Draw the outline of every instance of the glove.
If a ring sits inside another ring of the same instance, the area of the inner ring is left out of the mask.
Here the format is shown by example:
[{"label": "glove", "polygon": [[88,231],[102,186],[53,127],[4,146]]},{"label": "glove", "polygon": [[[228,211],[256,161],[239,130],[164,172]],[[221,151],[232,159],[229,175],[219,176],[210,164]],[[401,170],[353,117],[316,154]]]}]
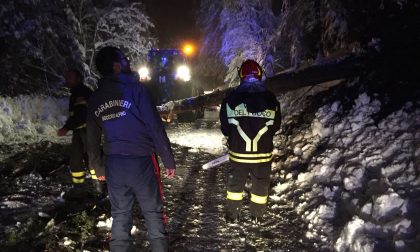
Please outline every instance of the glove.
[{"label": "glove", "polygon": [[166,177],[169,179],[171,179],[175,177],[175,169],[173,168],[166,168]]}]

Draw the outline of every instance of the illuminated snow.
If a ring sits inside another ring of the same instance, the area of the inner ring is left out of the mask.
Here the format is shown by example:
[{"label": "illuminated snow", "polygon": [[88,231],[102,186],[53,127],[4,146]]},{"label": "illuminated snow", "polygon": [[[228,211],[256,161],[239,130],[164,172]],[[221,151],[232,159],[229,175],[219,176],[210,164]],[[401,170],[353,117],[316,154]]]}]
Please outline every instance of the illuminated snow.
[{"label": "illuminated snow", "polygon": [[[406,237],[413,235],[412,220],[407,209],[411,199],[407,197],[408,193],[420,191],[420,179],[415,167],[418,163],[419,149],[415,147],[415,141],[420,139],[420,133],[414,133],[420,126],[420,109],[414,109],[411,102],[406,103],[401,109],[375,123],[373,119],[375,114],[381,110],[381,103],[364,93],[356,99],[352,108],[344,116],[340,102],[334,102],[319,108],[314,119],[306,128],[290,136],[286,146],[282,143],[282,148],[288,148],[290,155],[275,168],[308,166],[293,176],[285,176],[286,182],[279,183],[273,189],[275,195],[286,202],[297,192],[301,192],[293,203],[298,214],[302,214],[307,223],[307,237],[325,244],[322,248],[328,251],[373,251],[381,246],[387,249],[399,251],[406,250]],[[354,217],[340,227],[334,226],[336,216],[342,216],[343,212]],[[382,183],[367,183],[373,179],[377,181],[386,180]],[[334,238],[333,233],[337,233],[339,238]],[[318,148],[316,156],[311,155]],[[386,236],[390,239],[383,243]],[[336,209],[336,202],[341,205]],[[321,149],[317,146],[323,142]]]},{"label": "illuminated snow", "polygon": [[34,142],[42,140],[57,141],[64,140],[67,138],[58,138],[56,135],[57,130],[63,126],[68,114],[68,99],[64,98],[56,98],[44,96],[21,95],[16,97],[6,97],[0,96],[0,141],[9,143],[20,142]]},{"label": "illuminated snow", "polygon": [[213,154],[220,154],[224,151],[223,140],[223,135],[218,128],[213,129],[187,130],[180,130],[168,128],[167,131],[168,136],[171,142],[179,145],[188,147],[206,152]]}]

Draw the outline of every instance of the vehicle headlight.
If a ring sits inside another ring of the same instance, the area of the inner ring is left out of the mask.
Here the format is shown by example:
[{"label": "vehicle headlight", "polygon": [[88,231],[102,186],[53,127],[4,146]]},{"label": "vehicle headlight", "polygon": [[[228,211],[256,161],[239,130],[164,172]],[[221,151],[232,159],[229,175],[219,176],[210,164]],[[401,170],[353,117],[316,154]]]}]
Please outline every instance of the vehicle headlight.
[{"label": "vehicle headlight", "polygon": [[190,70],[188,66],[182,65],[177,68],[176,77],[176,79],[180,79],[186,82],[191,80],[191,75]]},{"label": "vehicle headlight", "polygon": [[139,76],[141,81],[147,81],[151,79],[150,74],[150,72],[148,68],[146,67],[142,67],[138,69]]}]

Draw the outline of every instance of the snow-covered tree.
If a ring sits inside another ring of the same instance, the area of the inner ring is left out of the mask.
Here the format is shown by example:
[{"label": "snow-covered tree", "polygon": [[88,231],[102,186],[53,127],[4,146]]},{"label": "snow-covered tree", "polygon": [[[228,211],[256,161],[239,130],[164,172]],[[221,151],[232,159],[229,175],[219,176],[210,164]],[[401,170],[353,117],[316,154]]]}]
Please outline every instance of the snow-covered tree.
[{"label": "snow-covered tree", "polygon": [[99,48],[105,45],[112,45],[122,49],[130,59],[134,61],[133,63],[137,63],[145,59],[145,55],[147,55],[148,50],[152,48],[155,45],[156,41],[152,36],[150,31],[154,26],[149,17],[140,9],[141,5],[138,3],[134,3],[123,7],[115,7],[103,13],[103,14],[98,21],[97,28],[97,32],[95,40],[95,48]]},{"label": "snow-covered tree", "polygon": [[3,66],[0,76],[1,85],[0,90],[1,94],[40,93],[53,93],[57,87],[57,83],[62,82],[62,73],[69,68],[77,68],[85,72],[86,76],[91,76],[94,54],[98,46],[112,45],[122,48],[134,63],[144,57],[147,51],[155,41],[151,36],[150,29],[153,25],[142,9],[139,3],[128,3],[120,1],[106,1],[101,2],[90,0],[52,0],[48,1],[32,0],[5,0],[0,7],[0,42],[2,54],[0,61]]},{"label": "snow-covered tree", "polygon": [[220,14],[223,8],[223,1],[206,0],[202,0],[200,6],[197,16],[199,25],[203,31],[204,35],[202,39],[199,56],[200,58],[199,64],[196,72],[208,79],[214,79],[218,82],[223,83],[226,68],[219,55],[221,43],[223,29],[219,26]]},{"label": "snow-covered tree", "polygon": [[310,64],[315,60],[326,56],[347,54],[353,52],[363,51],[373,44],[382,44],[379,46],[387,46],[384,44],[393,44],[393,46],[403,45],[410,41],[415,41],[411,37],[415,36],[412,31],[420,29],[414,20],[409,20],[414,17],[413,13],[419,10],[419,3],[415,1],[398,0],[382,1],[384,0],[362,1],[307,0],[283,0],[283,5],[280,16],[281,21],[272,39],[272,45],[277,53],[276,57],[278,64],[284,68],[297,67],[306,63]]},{"label": "snow-covered tree", "polygon": [[305,1],[301,0],[295,1],[284,0],[281,13],[281,21],[273,38],[273,45],[277,52],[278,62],[279,68],[297,67],[301,65],[302,61],[313,60],[335,50],[352,46],[347,41],[348,32],[347,11],[344,7],[342,1],[314,0]]},{"label": "snow-covered tree", "polygon": [[[356,52],[365,52],[374,48],[388,54],[399,53],[416,48],[419,41],[416,31],[420,29],[418,22],[415,17],[420,7],[419,1],[398,0],[382,1],[384,0],[362,1],[307,0],[285,0],[276,2],[275,6],[281,6],[280,10],[276,10],[277,17],[273,14],[272,1],[220,0],[216,1],[202,1],[199,16],[199,20],[202,27],[204,36],[201,52],[203,58],[211,58],[205,61],[205,73],[212,74],[208,69],[217,69],[217,74],[225,70],[225,82],[229,84],[236,83],[236,68],[244,58],[253,58],[262,63],[268,74],[290,68],[296,68],[317,63],[322,63],[324,57],[338,57]],[[217,64],[224,65],[225,69],[220,70]]]},{"label": "snow-covered tree", "polygon": [[270,72],[271,59],[268,41],[272,32],[276,27],[276,19],[272,11],[271,4],[271,0],[258,1],[256,0],[225,0],[221,1],[203,1],[201,7],[201,22],[203,25],[204,34],[206,34],[203,45],[202,54],[207,55],[219,56],[227,70],[225,78],[225,83],[232,85],[238,84],[237,73],[237,69],[245,59],[253,59],[259,62]]},{"label": "snow-covered tree", "polygon": [[55,0],[49,1],[25,0],[17,0],[15,1],[4,1],[0,8],[1,25],[0,36],[2,43],[2,55],[1,62],[3,66],[3,70],[0,75],[1,87],[1,93],[12,94],[32,92],[50,92],[53,88],[51,83],[56,83],[60,78],[63,69],[75,62],[81,62],[81,56],[74,35],[75,32],[69,24],[64,11],[64,7],[62,1]]},{"label": "snow-covered tree", "polygon": [[67,0],[68,7],[67,12],[79,30],[77,36],[85,61],[85,70],[92,73],[95,52],[101,47],[111,45],[122,49],[133,63],[135,64],[144,60],[148,50],[156,44],[156,39],[151,35],[151,30],[154,26],[150,19],[144,12],[141,4],[137,1],[130,3],[127,1],[119,1],[115,0],[102,2],[103,5],[95,4],[94,0],[84,0],[80,1],[72,0]]},{"label": "snow-covered tree", "polygon": [[228,66],[228,74],[226,75],[225,82],[234,85],[238,83],[237,69],[245,59],[253,59],[260,63],[266,70],[270,69],[266,67],[271,64],[271,58],[269,54],[268,41],[272,32],[275,27],[275,19],[271,7],[271,1],[247,0],[224,0],[224,9],[221,13],[220,18],[220,25],[225,28],[222,38],[222,45],[220,53],[226,66]]}]

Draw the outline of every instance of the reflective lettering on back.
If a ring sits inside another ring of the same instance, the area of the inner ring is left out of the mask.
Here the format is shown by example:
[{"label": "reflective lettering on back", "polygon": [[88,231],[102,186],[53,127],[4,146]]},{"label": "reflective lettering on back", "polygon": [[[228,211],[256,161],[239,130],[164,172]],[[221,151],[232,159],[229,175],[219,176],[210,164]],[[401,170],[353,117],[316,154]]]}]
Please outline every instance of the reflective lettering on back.
[{"label": "reflective lettering on back", "polygon": [[254,117],[259,118],[274,119],[275,117],[275,112],[276,111],[267,109],[263,111],[254,113],[248,112],[246,105],[243,103],[241,103],[233,109],[232,110],[228,104],[226,104],[226,108],[227,116],[228,118],[245,117]]},{"label": "reflective lettering on back", "polygon": [[[125,109],[130,109],[130,108],[132,104],[131,102],[124,100],[109,100],[111,101],[107,101],[100,105],[98,105],[98,106],[94,113],[98,117],[105,111],[111,108],[116,107],[121,107]],[[123,114],[118,114],[118,117],[117,115],[113,118],[117,118],[119,117],[127,115],[125,113]]]},{"label": "reflective lettering on back", "polygon": [[[274,120],[276,111],[267,109],[263,111],[259,112],[252,113],[248,112],[246,105],[243,102],[233,109],[232,110],[228,104],[226,104],[226,111],[228,119],[228,123],[235,125],[239,134],[246,144],[246,152],[258,152],[258,143],[262,136],[268,131],[268,127],[274,124]],[[249,117],[269,119],[266,123],[263,128],[260,129],[254,139],[251,139],[243,130],[240,125],[239,121],[235,119],[240,117]]]}]

